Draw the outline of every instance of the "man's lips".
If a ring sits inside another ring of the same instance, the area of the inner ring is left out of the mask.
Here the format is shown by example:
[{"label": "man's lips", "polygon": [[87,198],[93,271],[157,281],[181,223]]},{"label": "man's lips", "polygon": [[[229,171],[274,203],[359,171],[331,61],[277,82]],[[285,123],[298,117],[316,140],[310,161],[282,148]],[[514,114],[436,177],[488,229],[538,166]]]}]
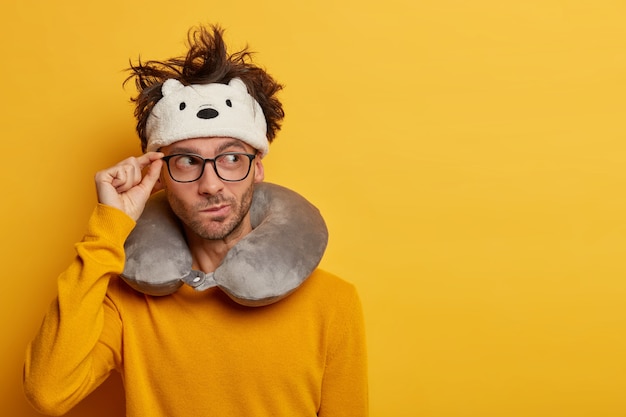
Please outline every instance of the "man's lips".
[{"label": "man's lips", "polygon": [[204,213],[212,215],[221,216],[226,215],[229,211],[231,206],[227,205],[217,205],[219,206],[214,206],[202,209],[201,212]]}]

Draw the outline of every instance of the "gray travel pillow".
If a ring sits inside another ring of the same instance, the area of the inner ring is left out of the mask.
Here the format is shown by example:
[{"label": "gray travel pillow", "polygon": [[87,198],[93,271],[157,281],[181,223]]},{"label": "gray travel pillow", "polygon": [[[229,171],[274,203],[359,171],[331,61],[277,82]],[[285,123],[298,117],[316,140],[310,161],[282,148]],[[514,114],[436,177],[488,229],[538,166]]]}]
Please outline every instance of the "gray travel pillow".
[{"label": "gray travel pillow", "polygon": [[125,242],[126,262],[122,277],[131,287],[146,294],[161,296],[175,292],[185,283],[200,291],[217,286],[238,303],[247,306],[260,306],[270,304],[284,298],[303,283],[320,262],[328,242],[328,230],[319,210],[299,194],[279,185],[268,183],[260,183],[256,185],[250,211],[253,230],[243,238],[230,250],[220,266],[214,272],[206,274],[201,271],[192,270],[192,258],[178,219],[171,210],[163,190],[152,195],[148,201],[145,208],[134,229]]}]

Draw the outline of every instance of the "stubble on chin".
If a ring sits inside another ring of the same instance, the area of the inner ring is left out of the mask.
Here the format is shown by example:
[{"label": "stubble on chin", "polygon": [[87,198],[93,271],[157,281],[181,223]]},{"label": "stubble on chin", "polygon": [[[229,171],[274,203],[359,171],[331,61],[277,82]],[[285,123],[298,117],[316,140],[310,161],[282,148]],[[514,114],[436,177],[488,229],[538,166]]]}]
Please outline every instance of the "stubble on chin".
[{"label": "stubble on chin", "polygon": [[[196,204],[190,209],[180,200],[172,194],[168,193],[168,200],[173,211],[182,222],[187,230],[206,240],[223,240],[241,233],[243,222],[250,209],[255,184],[251,184],[246,190],[239,201],[234,197],[230,198],[226,198],[222,195],[211,196]],[[233,215],[225,218],[221,218],[203,219],[199,211],[220,204],[227,204],[231,206]]]}]

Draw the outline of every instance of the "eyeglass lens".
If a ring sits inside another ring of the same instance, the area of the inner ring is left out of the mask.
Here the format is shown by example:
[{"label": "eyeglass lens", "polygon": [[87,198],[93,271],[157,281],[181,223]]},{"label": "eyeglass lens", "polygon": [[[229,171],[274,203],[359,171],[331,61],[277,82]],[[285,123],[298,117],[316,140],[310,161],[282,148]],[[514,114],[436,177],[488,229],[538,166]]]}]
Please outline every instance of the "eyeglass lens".
[{"label": "eyeglass lens", "polygon": [[205,159],[198,155],[188,154],[178,154],[167,157],[166,161],[168,165],[168,170],[173,180],[180,182],[192,182],[197,180],[202,176],[206,164],[208,163],[212,165],[218,177],[226,181],[240,181],[247,177],[249,172],[254,155],[242,153],[227,153],[218,155],[213,159]]}]

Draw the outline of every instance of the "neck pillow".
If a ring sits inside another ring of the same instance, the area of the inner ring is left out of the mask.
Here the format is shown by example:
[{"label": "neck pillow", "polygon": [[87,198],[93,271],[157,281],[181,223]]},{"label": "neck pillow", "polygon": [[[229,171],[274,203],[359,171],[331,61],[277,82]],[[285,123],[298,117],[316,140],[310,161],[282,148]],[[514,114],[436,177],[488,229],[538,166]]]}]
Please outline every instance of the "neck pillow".
[{"label": "neck pillow", "polygon": [[214,272],[206,273],[192,269],[192,258],[178,219],[171,210],[164,192],[160,191],[151,196],[135,227],[125,242],[126,261],[122,277],[132,288],[149,295],[162,296],[171,294],[186,284],[199,291],[214,287],[218,287],[237,303],[247,306],[262,306],[276,302],[288,295],[301,285],[319,264],[328,242],[328,230],[319,210],[300,195],[284,187],[269,183],[258,183],[255,188],[250,213],[253,230],[239,241],[227,254],[221,265]]}]

